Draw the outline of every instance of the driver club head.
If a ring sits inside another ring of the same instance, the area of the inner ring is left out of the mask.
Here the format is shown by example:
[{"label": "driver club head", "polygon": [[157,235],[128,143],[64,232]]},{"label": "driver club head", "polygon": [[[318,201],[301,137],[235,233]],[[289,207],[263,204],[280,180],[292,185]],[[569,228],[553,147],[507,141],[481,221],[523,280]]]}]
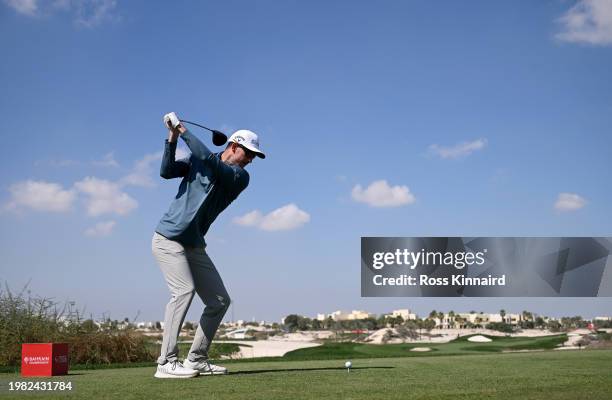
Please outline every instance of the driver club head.
[{"label": "driver club head", "polygon": [[226,143],[228,138],[225,134],[221,132],[216,130],[212,130],[212,138],[213,144],[217,146],[221,146],[225,144]]},{"label": "driver club head", "polygon": [[225,144],[227,141],[227,137],[224,133],[217,130],[211,129],[207,127],[194,122],[189,121],[180,119],[182,120],[179,121],[189,124],[202,128],[211,132],[213,137],[212,138],[213,144],[217,146],[221,146]]}]

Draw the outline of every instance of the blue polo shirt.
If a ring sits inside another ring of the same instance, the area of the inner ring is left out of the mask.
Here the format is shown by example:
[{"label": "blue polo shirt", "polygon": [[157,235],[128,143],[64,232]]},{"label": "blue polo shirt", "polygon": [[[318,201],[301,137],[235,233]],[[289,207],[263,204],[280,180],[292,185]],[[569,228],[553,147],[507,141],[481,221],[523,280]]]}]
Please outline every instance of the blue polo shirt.
[{"label": "blue polo shirt", "polygon": [[236,165],[230,165],[221,161],[221,153],[213,153],[194,135],[189,130],[180,136],[191,150],[191,156],[187,159],[175,160],[175,156],[177,143],[166,140],[160,171],[161,178],[169,179],[183,177],[178,192],[171,204],[169,209],[164,215],[157,226],[156,232],[169,239],[177,241],[188,247],[206,247],[204,237],[213,221],[248,186],[249,180],[249,175],[246,170]]}]

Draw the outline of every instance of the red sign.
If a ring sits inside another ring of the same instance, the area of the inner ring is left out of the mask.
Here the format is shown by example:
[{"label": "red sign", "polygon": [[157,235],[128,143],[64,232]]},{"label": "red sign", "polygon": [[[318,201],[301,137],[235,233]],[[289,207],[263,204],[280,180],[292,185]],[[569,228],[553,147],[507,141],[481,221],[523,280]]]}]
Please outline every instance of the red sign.
[{"label": "red sign", "polygon": [[22,344],[21,376],[43,376],[66,375],[68,371],[69,360],[68,359],[68,345],[63,343],[30,343],[26,344]]}]

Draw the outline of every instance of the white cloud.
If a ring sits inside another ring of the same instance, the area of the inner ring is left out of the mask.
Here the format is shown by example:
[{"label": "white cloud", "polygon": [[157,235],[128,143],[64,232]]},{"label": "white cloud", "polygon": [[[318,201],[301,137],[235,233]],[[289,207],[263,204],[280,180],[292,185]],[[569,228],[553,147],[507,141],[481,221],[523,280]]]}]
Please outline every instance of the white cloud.
[{"label": "white cloud", "polygon": [[310,215],[304,211],[299,209],[295,204],[292,203],[277,209],[266,215],[263,218],[260,225],[261,229],[270,231],[285,230],[289,230],[298,228],[310,221]]},{"label": "white cloud", "polygon": [[116,221],[107,221],[98,223],[94,226],[89,228],[85,231],[85,235],[93,237],[97,237],[108,236],[111,234],[113,229],[116,224]]},{"label": "white cloud", "polygon": [[258,210],[254,210],[240,217],[237,217],[233,220],[236,224],[244,226],[256,226],[262,221],[263,217],[262,213]]},{"label": "white cloud", "polygon": [[483,149],[487,143],[487,139],[481,138],[471,142],[466,142],[460,143],[454,146],[448,147],[440,146],[436,144],[429,145],[429,151],[434,154],[444,159],[454,159],[467,156],[471,154],[476,151]]},{"label": "white cloud", "polygon": [[[158,174],[154,174],[154,170],[157,171],[163,154],[161,151],[156,153],[148,154],[134,163],[134,166],[131,172],[120,180],[119,183],[121,186],[132,185],[130,186],[149,187],[154,187],[156,184],[154,178],[158,178]],[[183,148],[177,147],[175,157],[176,160],[187,158],[191,154]]]},{"label": "white cloud", "polygon": [[38,0],[4,0],[5,4],[14,9],[18,13],[30,16],[36,16],[38,9]]},{"label": "white cloud", "polygon": [[584,198],[577,194],[571,193],[560,193],[554,205],[554,208],[559,211],[565,212],[566,211],[574,211],[583,208],[587,202]]},{"label": "white cloud", "polygon": [[69,211],[72,207],[76,195],[73,190],[64,190],[60,184],[39,181],[28,180],[11,185],[8,189],[11,195],[10,201],[3,207],[8,210],[19,210],[23,208],[27,208],[38,211],[61,212]]},{"label": "white cloud", "polygon": [[58,12],[64,12],[71,15],[76,25],[88,28],[92,28],[106,22],[116,22],[120,20],[120,16],[116,12],[117,4],[117,0],[4,0],[4,3],[19,13],[31,17],[46,16],[54,14]]},{"label": "white cloud", "polygon": [[391,187],[385,179],[372,182],[365,190],[359,184],[353,187],[351,195],[354,201],[365,203],[373,207],[396,207],[414,203],[416,199],[407,186],[395,186]]},{"label": "white cloud", "polygon": [[310,221],[310,215],[293,203],[291,203],[264,215],[258,210],[252,211],[240,217],[234,218],[234,223],[244,226],[253,226],[263,230],[271,231],[290,230],[299,228]]},{"label": "white cloud", "polygon": [[[111,213],[126,215],[139,206],[137,201],[122,190],[125,186],[155,187],[153,170],[157,168],[162,156],[162,151],[157,153],[147,154],[135,162],[133,167],[129,174],[117,181],[111,181],[94,177],[87,177],[75,183],[73,188],[65,191],[59,184],[29,180],[14,184],[9,189],[12,198],[5,204],[0,206],[1,210],[8,211],[15,211],[21,208],[29,208],[42,211],[60,212],[69,210],[79,194],[84,194],[87,214],[93,216]],[[115,167],[119,165],[112,152],[105,155],[102,160],[94,161],[94,165]],[[37,161],[36,165],[70,166],[81,165],[78,161],[64,160],[52,161]],[[190,153],[182,148],[177,148],[176,159],[188,158]]]},{"label": "white cloud", "polygon": [[95,166],[102,167],[118,167],[119,165],[117,161],[115,160],[113,151],[103,156],[104,157],[100,160],[96,160],[91,163]]},{"label": "white cloud", "polygon": [[148,154],[139,160],[136,161],[132,170],[128,175],[122,178],[119,182],[120,185],[129,185],[143,187],[152,187],[156,185],[152,177],[153,173],[153,168],[152,163],[161,161],[162,152],[156,152],[158,153]]},{"label": "white cloud", "polygon": [[133,209],[137,208],[138,204],[136,200],[120,190],[120,186],[116,183],[93,177],[87,177],[84,179],[74,184],[75,188],[88,196],[86,203],[87,213],[91,216],[113,213],[121,215],[128,215]]},{"label": "white cloud", "polygon": [[556,38],[563,41],[575,43],[584,43],[596,45],[608,45],[612,44],[612,1],[608,0],[580,0],[557,21],[563,25],[563,30],[556,34]]}]

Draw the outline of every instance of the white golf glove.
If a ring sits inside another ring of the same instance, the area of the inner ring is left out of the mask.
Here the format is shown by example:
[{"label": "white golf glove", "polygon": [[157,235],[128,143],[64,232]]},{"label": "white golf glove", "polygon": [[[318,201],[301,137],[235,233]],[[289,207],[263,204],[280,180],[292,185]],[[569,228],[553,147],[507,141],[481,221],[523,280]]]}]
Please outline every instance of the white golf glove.
[{"label": "white golf glove", "polygon": [[168,127],[175,129],[176,128],[180,125],[180,121],[176,114],[177,113],[172,112],[167,114],[163,117],[164,124]]}]

